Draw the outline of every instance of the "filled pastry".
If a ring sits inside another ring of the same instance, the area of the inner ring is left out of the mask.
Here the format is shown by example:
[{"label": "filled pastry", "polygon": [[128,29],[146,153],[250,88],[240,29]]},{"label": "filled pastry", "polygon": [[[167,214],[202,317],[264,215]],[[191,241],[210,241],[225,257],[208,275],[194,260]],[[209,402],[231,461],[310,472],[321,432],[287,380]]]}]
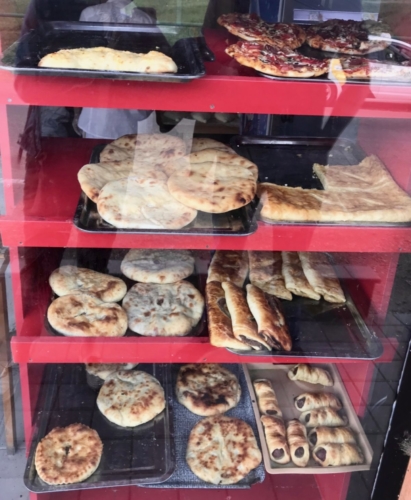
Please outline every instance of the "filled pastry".
[{"label": "filled pastry", "polygon": [[323,408],[315,409],[301,413],[299,420],[308,427],[326,426],[335,427],[343,426],[347,423],[345,418],[340,416],[337,411],[331,408]]},{"label": "filled pastry", "polygon": [[308,438],[311,446],[315,447],[319,445],[331,443],[335,443],[340,444],[345,443],[354,444],[356,443],[354,435],[352,431],[349,427],[330,427],[320,426],[313,429],[309,432]]},{"label": "filled pastry", "polygon": [[364,458],[360,449],[356,445],[345,443],[341,444],[334,443],[322,444],[313,449],[313,459],[323,467],[332,466],[339,466],[361,464],[364,462]]},{"label": "filled pastry", "polygon": [[334,382],[330,374],[327,370],[317,367],[312,367],[306,364],[298,364],[293,367],[288,373],[289,378],[294,381],[300,381],[309,383],[314,384],[320,384],[326,386],[333,386]]},{"label": "filled pastry", "polygon": [[290,460],[290,454],[288,444],[286,438],[286,431],[284,423],[282,419],[275,417],[264,415],[261,418],[261,422],[263,423],[267,446],[272,460],[280,464],[287,464]]},{"label": "filled pastry", "polygon": [[342,405],[340,401],[337,396],[331,393],[324,392],[320,393],[310,393],[306,392],[296,397],[294,401],[296,409],[300,411],[306,411],[323,407],[329,407],[338,410],[342,408]]},{"label": "filled pastry", "polygon": [[301,467],[305,467],[309,461],[310,455],[309,446],[307,438],[307,432],[305,426],[300,422],[296,418],[288,422],[286,431],[287,439],[290,451],[291,459],[296,466]]},{"label": "filled pastry", "polygon": [[254,380],[253,384],[257,399],[258,406],[261,414],[282,417],[282,413],[280,408],[278,402],[275,392],[269,380],[265,379]]}]

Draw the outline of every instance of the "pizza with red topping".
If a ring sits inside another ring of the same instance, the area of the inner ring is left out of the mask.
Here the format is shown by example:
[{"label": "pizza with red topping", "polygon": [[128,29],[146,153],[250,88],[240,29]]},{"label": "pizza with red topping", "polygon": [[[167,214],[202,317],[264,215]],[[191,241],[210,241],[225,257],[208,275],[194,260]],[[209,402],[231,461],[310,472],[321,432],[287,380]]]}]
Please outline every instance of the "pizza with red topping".
[{"label": "pizza with red topping", "polygon": [[371,20],[363,21],[332,19],[309,27],[306,32],[306,43],[313,48],[331,52],[343,53],[353,55],[361,55],[383,50],[391,44],[390,28],[387,24]]},{"label": "pizza with red topping", "polygon": [[255,42],[240,41],[226,48],[226,53],[232,57],[241,64],[252,68],[264,74],[282,77],[297,77],[306,78],[315,76],[319,76],[328,72],[329,66],[329,59],[320,60],[302,55],[286,47],[282,48],[277,47],[263,43]]},{"label": "pizza with red topping", "polygon": [[411,68],[409,60],[399,64],[387,61],[381,61],[359,57],[352,56],[340,58],[341,65],[347,79],[386,80],[392,81],[411,82]]},{"label": "pizza with red topping", "polygon": [[279,47],[288,47],[292,49],[300,47],[304,42],[306,37],[304,29],[295,24],[287,23],[267,23],[261,19],[257,14],[245,14],[231,13],[222,15],[218,18],[217,22],[231,33],[247,41],[255,41]]}]

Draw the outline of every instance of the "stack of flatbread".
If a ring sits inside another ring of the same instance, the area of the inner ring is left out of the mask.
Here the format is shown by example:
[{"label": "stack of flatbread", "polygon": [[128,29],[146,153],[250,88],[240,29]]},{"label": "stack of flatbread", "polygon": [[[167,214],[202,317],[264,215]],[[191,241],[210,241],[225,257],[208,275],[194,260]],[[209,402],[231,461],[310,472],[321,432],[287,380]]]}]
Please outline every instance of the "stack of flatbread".
[{"label": "stack of flatbread", "polygon": [[411,197],[398,186],[383,164],[376,156],[372,155],[364,159],[360,164],[351,166],[326,166],[314,164],[313,171],[319,178],[325,190],[305,189],[297,187],[287,187],[269,183],[263,183],[259,185],[258,193],[262,205],[261,214],[262,218],[274,221],[290,221],[357,222],[361,221],[374,222],[411,222]]},{"label": "stack of flatbread", "polygon": [[269,252],[249,251],[250,282],[267,293],[286,300],[292,300],[292,294],[317,300],[322,296],[326,301],[334,303],[345,303],[345,297],[335,272],[326,254],[314,252]]},{"label": "stack of flatbread", "polygon": [[210,343],[215,346],[244,350],[252,349],[257,350],[270,350],[274,349],[290,351],[292,347],[292,341],[277,299],[267,294],[259,288],[251,284],[247,285],[245,292],[243,288],[248,272],[248,257],[247,252],[223,251],[216,251],[210,265],[206,288],[206,299],[210,338]]}]

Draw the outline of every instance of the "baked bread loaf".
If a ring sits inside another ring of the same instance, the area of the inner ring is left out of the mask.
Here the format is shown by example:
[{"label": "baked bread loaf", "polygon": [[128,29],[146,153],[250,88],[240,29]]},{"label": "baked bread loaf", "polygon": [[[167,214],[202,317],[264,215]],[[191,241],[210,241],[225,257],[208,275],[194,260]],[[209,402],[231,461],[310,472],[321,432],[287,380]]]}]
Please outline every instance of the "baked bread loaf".
[{"label": "baked bread loaf", "polygon": [[319,384],[325,386],[333,386],[334,384],[333,380],[329,372],[323,368],[315,367],[305,364],[296,364],[292,369],[288,371],[288,376],[291,380],[296,381],[300,381],[309,383],[314,384]]},{"label": "baked bread loaf", "polygon": [[217,485],[233,484],[237,483],[246,476],[261,463],[262,456],[252,429],[245,421],[236,418],[220,415],[221,416],[208,417],[201,420],[193,427],[189,437],[186,456],[187,463],[193,473],[203,481]]},{"label": "baked bread loaf", "polygon": [[282,272],[282,261],[281,252],[257,251],[248,251],[250,273],[249,278],[251,283],[267,293],[285,300],[292,300],[292,293],[286,288]]},{"label": "baked bread loaf", "polygon": [[340,443],[338,444],[346,443],[355,444],[356,442],[354,435],[352,431],[349,427],[332,427],[320,426],[312,429],[309,433],[308,438],[311,446],[315,447],[319,445],[331,443]]},{"label": "baked bread loaf", "polygon": [[282,417],[282,413],[280,408],[278,402],[275,392],[272,386],[270,381],[266,379],[259,379],[252,382],[256,394],[258,406],[260,413],[271,416]]},{"label": "baked bread loaf", "polygon": [[209,416],[218,415],[224,413],[237,405],[241,397],[241,389],[236,376],[230,371],[218,364],[188,364],[181,367],[177,376],[176,389],[177,400],[184,406],[194,414],[202,416]]},{"label": "baked bread loaf", "polygon": [[246,278],[248,273],[248,259],[247,252],[243,251],[230,251],[216,250],[213,256],[209,268],[207,282],[213,281],[226,282],[231,282],[239,287],[243,287]]},{"label": "baked bread loaf", "polygon": [[342,405],[338,397],[332,393],[323,392],[319,393],[308,393],[308,392],[300,395],[295,398],[295,407],[300,411],[306,411],[323,407],[329,407],[338,410],[342,408]]},{"label": "baked bread loaf", "polygon": [[104,381],[110,374],[119,370],[130,370],[134,368],[139,363],[85,363],[86,372],[89,374],[99,378]]},{"label": "baked bread loaf", "polygon": [[346,417],[341,417],[335,409],[327,407],[322,407],[324,408],[320,408],[307,411],[301,413],[299,420],[308,427],[326,426],[333,427],[345,426],[347,423]]},{"label": "baked bread loaf", "polygon": [[360,464],[364,463],[364,458],[362,452],[356,445],[345,443],[341,444],[334,443],[322,444],[313,449],[313,459],[323,467],[334,466],[340,466]]},{"label": "baked bread loaf", "polygon": [[271,460],[280,464],[287,464],[290,460],[290,452],[286,437],[286,431],[283,419],[271,416],[264,415],[261,418],[261,422],[263,423],[266,440]]},{"label": "baked bread loaf", "polygon": [[134,427],[145,423],[153,419],[164,410],[166,404],[165,401],[164,391],[159,382],[156,378],[142,371],[132,370],[121,370],[108,375],[98,394],[97,401],[97,406],[103,415],[110,421],[122,427]]},{"label": "baked bread loaf", "polygon": [[301,467],[305,467],[308,462],[310,457],[310,453],[309,446],[307,438],[307,432],[305,426],[300,422],[296,419],[291,419],[287,424],[287,439],[290,451],[290,455],[293,462],[296,466]]},{"label": "baked bread loaf", "polygon": [[64,428],[56,427],[49,433],[38,443],[35,454],[35,466],[40,479],[50,485],[57,485],[77,483],[83,481],[92,475],[98,467],[100,462],[103,450],[103,445],[96,431],[85,425],[78,423],[74,423]]},{"label": "baked bread loaf", "polygon": [[296,295],[310,298],[316,300],[318,300],[322,297],[312,288],[305,275],[297,252],[282,252],[282,271],[284,278],[286,288],[291,292]]},{"label": "baked bread loaf", "polygon": [[51,327],[63,335],[77,337],[121,337],[126,333],[127,327],[127,314],[118,304],[105,302],[92,295],[84,293],[74,293],[55,299],[50,305],[47,312],[47,318]]},{"label": "baked bread loaf", "polygon": [[75,293],[87,293],[93,295],[104,302],[118,302],[124,297],[127,291],[126,283],[119,278],[115,277],[88,269],[70,265],[66,265],[60,267],[53,271],[49,278],[49,284],[55,294],[59,296],[63,296]]},{"label": "baked bread loaf", "polygon": [[130,249],[121,263],[121,271],[127,277],[135,281],[146,283],[153,283],[162,284],[175,283],[188,277],[194,272],[195,259],[190,251],[186,250],[148,249]]},{"label": "baked bread loaf", "polygon": [[129,177],[132,171],[133,163],[131,159],[120,161],[115,161],[104,163],[85,164],[78,172],[77,177],[82,190],[92,201],[96,203],[101,190],[104,186],[106,184],[111,181]]},{"label": "baked bread loaf", "polygon": [[218,150],[233,154],[235,153],[233,149],[226,145],[220,142],[213,139],[207,138],[193,138],[192,143],[191,151],[192,153],[200,151],[206,149],[218,149]]}]

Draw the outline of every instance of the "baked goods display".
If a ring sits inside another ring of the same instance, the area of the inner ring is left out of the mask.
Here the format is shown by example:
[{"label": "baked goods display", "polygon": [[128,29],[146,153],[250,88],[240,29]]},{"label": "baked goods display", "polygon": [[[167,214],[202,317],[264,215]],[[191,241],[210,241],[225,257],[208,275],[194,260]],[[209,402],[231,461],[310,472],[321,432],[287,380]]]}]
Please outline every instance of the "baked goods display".
[{"label": "baked goods display", "polygon": [[282,417],[282,413],[280,408],[278,402],[275,392],[270,381],[266,379],[259,379],[253,381],[253,385],[254,389],[257,399],[258,407],[261,414],[266,415],[273,416]]},{"label": "baked goods display", "polygon": [[97,399],[97,406],[100,411],[109,421],[122,427],[134,427],[150,421],[163,411],[166,405],[164,391],[158,380],[154,377],[145,372],[136,370],[119,370],[108,375],[103,384],[99,392]]},{"label": "baked goods display", "polygon": [[220,365],[216,364],[188,364],[182,366],[178,373],[176,385],[176,394],[178,402],[184,406],[194,414],[202,416],[211,416],[223,414],[237,405],[241,397],[241,389],[236,376],[227,369]]},{"label": "baked goods display", "polygon": [[188,465],[192,472],[203,481],[217,485],[235,484],[245,477],[261,463],[262,456],[252,429],[249,424],[240,419],[222,415],[203,418],[192,428],[188,441],[186,459]]},{"label": "baked goods display", "polygon": [[367,157],[357,165],[345,166],[322,166],[315,164],[313,170],[324,186],[324,190],[282,186],[270,183],[260,183],[258,189],[261,205],[261,216],[271,221],[332,222],[411,222],[411,198],[396,183],[383,164],[374,154]]},{"label": "baked goods display", "polygon": [[289,448],[286,437],[286,430],[284,422],[281,418],[265,415],[260,418],[264,428],[264,430],[268,449],[272,460],[280,464],[287,464],[290,460],[290,455]]},{"label": "baked goods display", "polygon": [[160,52],[156,51],[151,51],[146,54],[141,54],[129,51],[117,50],[107,47],[95,47],[91,48],[65,49],[53,53],[49,53],[38,62],[38,67],[91,70],[102,71],[149,73],[176,73],[178,69],[176,64],[171,58]]},{"label": "baked goods display", "polygon": [[317,384],[322,385],[328,387],[332,387],[334,383],[333,379],[330,373],[325,369],[319,367],[315,367],[305,364],[298,364],[291,368],[288,372],[288,378],[291,380],[304,382],[315,385]]},{"label": "baked goods display", "polygon": [[103,444],[97,432],[89,427],[80,423],[75,423],[65,427],[56,427],[50,432],[38,443],[35,454],[35,467],[40,478],[49,485],[57,485],[77,483],[83,481],[89,477],[95,472],[99,465],[103,451]]}]

